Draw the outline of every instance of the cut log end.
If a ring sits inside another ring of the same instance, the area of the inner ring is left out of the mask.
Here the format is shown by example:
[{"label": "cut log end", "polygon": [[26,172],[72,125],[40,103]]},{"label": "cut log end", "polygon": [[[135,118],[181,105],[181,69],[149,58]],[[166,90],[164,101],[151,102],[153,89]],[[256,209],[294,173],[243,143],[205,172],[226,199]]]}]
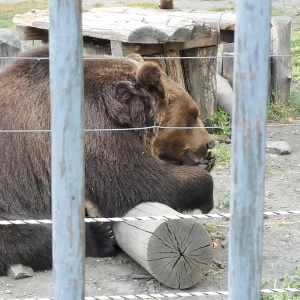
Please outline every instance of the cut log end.
[{"label": "cut log end", "polygon": [[[157,220],[149,220],[118,222],[113,225],[113,228],[116,240],[121,249],[129,255],[159,281],[163,284],[171,288],[184,289],[192,287],[202,281],[212,261],[213,255],[213,250],[210,237],[202,225],[193,219]],[[160,216],[181,215],[181,214],[167,206],[160,203],[141,203],[127,213],[124,217]]]},{"label": "cut log end", "polygon": [[162,283],[172,288],[185,289],[193,286],[203,280],[211,262],[213,257],[213,250],[211,246],[211,239],[201,224],[193,220],[169,220],[158,227],[153,233],[149,241],[147,254],[148,258],[150,273],[158,280]]}]

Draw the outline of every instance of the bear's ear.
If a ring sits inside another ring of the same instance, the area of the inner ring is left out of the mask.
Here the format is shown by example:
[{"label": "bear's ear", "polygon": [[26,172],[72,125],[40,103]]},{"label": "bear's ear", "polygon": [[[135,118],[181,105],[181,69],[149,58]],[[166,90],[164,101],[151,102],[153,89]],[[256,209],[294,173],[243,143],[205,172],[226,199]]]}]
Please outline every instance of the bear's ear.
[{"label": "bear's ear", "polygon": [[165,95],[165,91],[162,80],[161,75],[162,75],[161,71],[157,65],[158,64],[156,64],[152,62],[146,62],[139,66],[139,67],[136,72],[136,80],[141,87],[142,87],[150,93],[155,99],[155,104],[156,110],[160,110],[160,108],[164,107],[166,103]]},{"label": "bear's ear", "polygon": [[160,85],[162,85],[161,80],[161,72],[159,68],[155,63],[151,62],[147,62],[143,64],[137,69],[136,75],[136,79],[139,84],[143,87],[151,90],[156,87]]},{"label": "bear's ear", "polygon": [[140,54],[136,53],[133,53],[129,54],[125,57],[131,58],[135,61],[141,62],[143,63],[145,62]]}]

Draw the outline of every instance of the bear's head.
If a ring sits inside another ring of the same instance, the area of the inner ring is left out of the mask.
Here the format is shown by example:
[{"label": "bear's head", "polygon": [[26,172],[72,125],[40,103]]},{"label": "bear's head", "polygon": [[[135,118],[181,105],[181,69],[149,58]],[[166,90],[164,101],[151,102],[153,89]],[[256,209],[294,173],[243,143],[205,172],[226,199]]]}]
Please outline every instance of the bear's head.
[{"label": "bear's head", "polygon": [[[199,117],[199,108],[188,93],[184,89],[171,79],[161,70],[161,80],[164,88],[167,105],[162,111],[158,109],[156,112],[159,116],[157,124],[163,127],[173,127],[175,128],[164,128],[157,130],[151,149],[152,154],[163,160],[177,164],[188,165],[198,165],[208,170],[212,168],[214,164],[214,158],[208,150],[213,148],[215,144],[212,138],[205,128],[203,123]],[[138,62],[138,64],[143,65],[147,64],[139,54],[132,54],[128,56]],[[152,62],[158,66],[159,62]],[[183,129],[179,129],[174,127],[183,127]]]},{"label": "bear's head", "polygon": [[[162,73],[162,79],[165,90],[168,106],[166,113],[161,123],[161,126],[166,127],[184,127],[183,129],[170,128],[166,129],[160,129],[157,134],[154,144],[154,154],[163,160],[185,165],[199,165],[210,170],[213,165],[213,158],[208,150],[213,148],[215,144],[211,136],[206,130],[203,123],[199,117],[199,108],[187,92],[164,73]],[[190,127],[189,129],[185,127]]]}]

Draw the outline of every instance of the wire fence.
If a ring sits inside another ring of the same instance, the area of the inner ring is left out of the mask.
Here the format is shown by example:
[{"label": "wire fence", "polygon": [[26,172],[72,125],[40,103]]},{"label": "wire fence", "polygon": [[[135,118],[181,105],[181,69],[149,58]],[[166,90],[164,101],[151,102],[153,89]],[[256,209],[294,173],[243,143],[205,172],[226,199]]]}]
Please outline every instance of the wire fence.
[{"label": "wire fence", "polygon": [[[93,222],[109,223],[114,222],[142,221],[163,220],[192,219],[210,219],[219,218],[228,219],[231,217],[229,213],[216,213],[212,214],[182,215],[143,216],[145,217],[125,217],[103,218],[85,218],[84,221],[88,223]],[[204,296],[227,296],[229,291],[217,291],[215,292],[203,292],[181,293],[144,294],[130,295],[103,296],[87,297],[83,298],[88,300],[133,299],[146,299],[169,298],[183,297]],[[149,127],[125,128],[103,128],[85,129],[84,132],[96,132],[119,131],[130,131],[156,129],[176,129],[180,130],[193,129],[219,129],[232,128],[232,126],[214,126],[192,127],[178,127],[156,126],[147,126]],[[52,220],[41,220],[29,219],[27,220],[0,220],[0,225],[50,224],[52,224]],[[181,57],[143,57],[143,59],[160,60],[173,60],[178,59],[182,60],[189,59],[225,59],[235,57],[226,55],[226,56]],[[291,210],[289,211],[277,211],[263,212],[264,217],[289,216],[300,216],[300,210]],[[260,294],[291,293],[300,293],[300,288],[285,288],[283,289],[262,289]],[[28,129],[6,130],[1,128],[0,133],[51,133],[51,130]],[[7,60],[43,60],[47,60],[50,58],[32,57],[0,57],[0,59]],[[299,127],[300,124],[296,123],[292,124],[267,124],[267,127],[284,127],[288,126],[293,127]],[[94,60],[111,60],[111,57],[91,57],[83,59]],[[270,55],[270,57],[300,57],[300,54],[294,54],[292,55]],[[113,57],[114,60],[134,59],[136,58]],[[42,300],[54,299],[52,298],[29,298],[31,299]]]},{"label": "wire fence", "polygon": [[[83,218],[86,223],[100,222],[101,223],[127,222],[132,221],[142,221],[165,220],[173,220],[196,219],[202,220],[213,219],[227,219],[227,220],[231,217],[229,213],[213,213],[211,214],[194,214],[190,215],[188,214],[184,215],[180,214],[181,215],[170,215],[152,216],[130,217],[123,217],[101,218],[103,217],[95,218]],[[40,220],[36,219],[12,220],[0,220],[0,225],[15,225],[38,224],[52,224],[52,220],[46,219],[42,219]],[[275,217],[282,216],[286,217],[293,216],[300,216],[300,210],[294,210],[290,211],[269,211],[263,212],[264,217]]]},{"label": "wire fence", "polygon": [[[209,292],[196,292],[166,293],[144,294],[125,295],[103,296],[90,296],[84,297],[84,300],[119,300],[142,299],[151,299],[174,298],[196,297],[209,296],[228,296],[230,292],[226,291],[213,291]],[[272,289],[262,289],[261,292],[262,295],[282,294],[291,293],[300,293],[300,288],[287,288],[279,289],[276,288]],[[54,298],[24,298],[22,299],[18,298],[18,300],[54,300]],[[5,300],[1,298],[0,298],[0,300]]]}]

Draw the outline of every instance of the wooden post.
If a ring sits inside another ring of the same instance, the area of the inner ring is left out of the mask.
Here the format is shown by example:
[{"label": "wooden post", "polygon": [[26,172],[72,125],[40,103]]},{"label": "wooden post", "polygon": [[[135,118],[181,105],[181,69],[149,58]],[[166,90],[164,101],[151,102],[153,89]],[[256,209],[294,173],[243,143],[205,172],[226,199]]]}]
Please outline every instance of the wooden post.
[{"label": "wooden post", "polygon": [[[212,58],[206,58],[192,59],[183,59],[182,61],[187,91],[195,101],[199,107],[200,113],[200,117],[202,120],[214,114],[216,110],[216,59]],[[188,49],[182,51],[184,57],[204,57],[206,56],[211,57],[217,55],[217,46],[209,46],[211,47],[199,48]]]},{"label": "wooden post", "polygon": [[[168,76],[177,83],[185,90],[186,90],[185,81],[183,72],[180,58],[177,59],[173,58],[175,59],[165,60],[167,71]],[[167,58],[168,57],[180,57],[180,51],[170,51],[166,53]]]},{"label": "wooden post", "polygon": [[[208,270],[213,258],[213,250],[210,237],[202,225],[194,219],[177,219],[172,220],[162,220],[117,222],[113,225],[114,235],[119,246],[124,251],[143,267],[159,281],[168,287],[182,289],[190,288],[203,280],[205,275]],[[139,204],[128,212],[124,217],[133,217],[179,215],[181,214],[167,206],[160,203],[151,203]]]},{"label": "wooden post", "polygon": [[[292,70],[291,69],[290,46],[291,20],[291,18],[287,17],[275,17],[271,20],[272,25],[271,32],[271,51],[272,55],[274,55],[271,59],[271,97],[273,102],[284,104],[289,104],[290,98],[290,94],[291,74]],[[275,56],[277,55],[287,55],[285,56]]]},{"label": "wooden post", "polygon": [[158,6],[162,9],[172,9],[174,8],[173,1],[174,0],[160,0],[160,5]]},{"label": "wooden post", "polygon": [[50,0],[50,73],[51,103],[52,171],[52,203],[53,225],[53,250],[54,288],[54,299],[59,300],[69,299],[80,300],[84,299],[84,261],[85,255],[84,250],[85,246],[84,207],[84,142],[83,119],[83,78],[81,12],[81,0],[62,1]]},{"label": "wooden post", "polygon": [[[20,39],[13,35],[9,30],[5,29],[0,29],[0,57],[10,57],[17,56],[21,49],[21,46]],[[2,69],[7,62],[8,60],[5,59],[3,60],[0,59],[0,69]]]},{"label": "wooden post", "polygon": [[222,77],[226,78],[232,87],[233,81],[233,75],[234,57],[233,59],[234,53],[234,44],[232,43],[228,43],[230,44],[223,44],[222,47],[222,51],[221,56],[223,56],[222,61],[222,74],[221,72]]},{"label": "wooden post", "polygon": [[233,123],[232,138],[232,163],[231,186],[230,215],[229,270],[229,300],[241,299],[246,300],[255,300],[260,299],[260,294],[262,270],[262,255],[264,188],[266,133],[266,118],[268,91],[270,24],[270,0],[261,1],[251,0],[239,0],[236,7],[237,18],[235,38],[234,81]]}]

